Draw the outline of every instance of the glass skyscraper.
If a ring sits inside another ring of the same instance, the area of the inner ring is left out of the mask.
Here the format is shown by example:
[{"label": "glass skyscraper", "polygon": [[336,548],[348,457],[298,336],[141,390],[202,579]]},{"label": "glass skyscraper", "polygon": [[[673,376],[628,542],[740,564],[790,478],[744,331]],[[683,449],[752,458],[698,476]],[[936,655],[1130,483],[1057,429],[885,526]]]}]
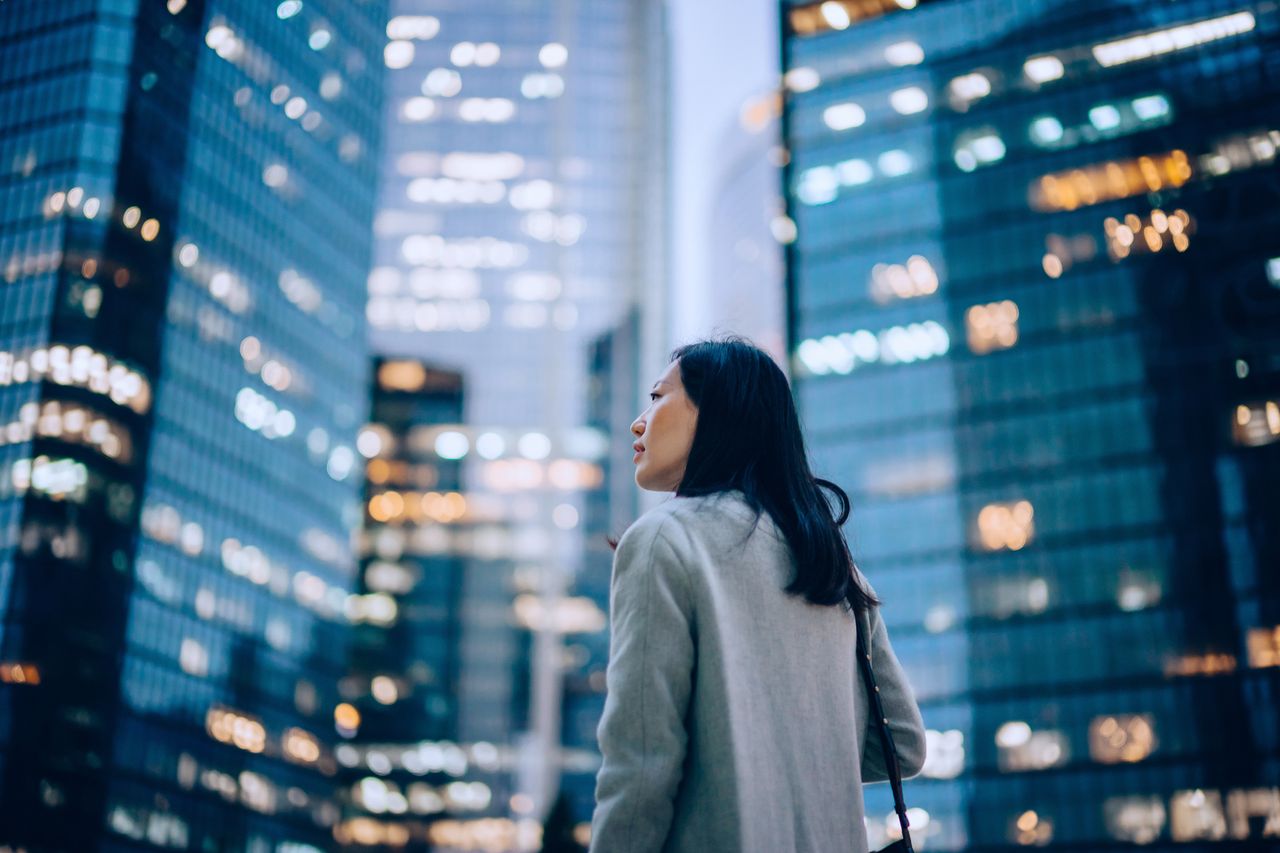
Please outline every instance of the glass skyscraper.
[{"label": "glass skyscraper", "polygon": [[466,514],[457,463],[438,459],[431,450],[438,434],[460,421],[465,393],[460,376],[410,359],[376,359],[371,419],[357,437],[357,449],[366,460],[365,521],[358,550],[361,570],[358,593],[349,612],[353,622],[351,668],[338,687],[349,704],[350,724],[342,734],[351,739],[335,751],[341,765],[348,809],[336,836],[354,849],[377,844],[428,850],[429,824],[441,817],[487,807],[491,796],[488,786],[472,779],[474,765],[496,768],[498,756],[493,746],[466,754],[456,745],[461,607],[465,561],[442,551],[437,540],[441,527]]},{"label": "glass skyscraper", "polygon": [[[461,418],[425,447],[430,456],[461,465],[467,513],[446,523],[423,522],[446,552],[464,560],[456,715],[459,745],[491,744],[513,760],[504,766],[510,784],[495,788],[486,810],[456,827],[459,839],[496,826],[516,834],[546,816],[564,766],[595,768],[589,757],[560,750],[564,670],[574,668],[563,635],[605,629],[603,611],[591,598],[570,595],[571,578],[589,562],[583,543],[587,494],[601,487],[605,437],[588,426],[590,343],[620,323],[636,301],[662,289],[653,285],[664,268],[662,209],[665,158],[663,20],[662,4],[625,0],[538,3],[504,0],[468,6],[392,0],[384,59],[388,72],[383,175],[367,310],[373,349],[388,358],[414,358],[460,374],[467,390]],[[629,446],[625,422],[610,440]]]},{"label": "glass skyscraper", "polygon": [[[906,786],[915,836],[923,849],[1001,850],[1026,845],[1078,851],[1144,844],[1151,849],[1262,849],[1280,838],[1278,515],[1274,485],[1280,450],[1280,209],[1276,204],[1276,151],[1280,141],[1280,21],[1274,3],[1235,0],[1153,3],[1011,0],[785,3],[787,194],[797,233],[789,248],[790,334],[798,392],[820,473],[852,490],[854,547],[878,592],[931,732],[925,777]],[[869,793],[873,843],[893,830],[888,792]]]},{"label": "glass skyscraper", "polygon": [[0,514],[0,844],[29,849],[317,851],[333,846],[337,684],[344,671],[347,599],[355,574],[349,535],[360,519],[360,471],[354,444],[366,412],[368,362],[361,313],[370,254],[382,79],[380,55],[386,9],[380,1],[73,0],[0,3],[0,187]]}]

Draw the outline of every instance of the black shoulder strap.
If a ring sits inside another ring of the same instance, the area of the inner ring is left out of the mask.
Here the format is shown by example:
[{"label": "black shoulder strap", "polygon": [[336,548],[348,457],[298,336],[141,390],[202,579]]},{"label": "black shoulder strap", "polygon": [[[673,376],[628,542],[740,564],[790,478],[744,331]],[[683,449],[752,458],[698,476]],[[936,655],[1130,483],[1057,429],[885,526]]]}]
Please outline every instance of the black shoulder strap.
[{"label": "black shoulder strap", "polygon": [[866,619],[856,619],[857,635],[857,655],[869,701],[869,712],[875,715],[888,775],[893,794],[896,812],[900,822],[905,850],[912,853],[913,849],[908,828],[909,824],[902,789],[900,769],[880,694],[875,681],[868,639],[863,629],[863,621],[870,629],[870,612],[865,612]]}]

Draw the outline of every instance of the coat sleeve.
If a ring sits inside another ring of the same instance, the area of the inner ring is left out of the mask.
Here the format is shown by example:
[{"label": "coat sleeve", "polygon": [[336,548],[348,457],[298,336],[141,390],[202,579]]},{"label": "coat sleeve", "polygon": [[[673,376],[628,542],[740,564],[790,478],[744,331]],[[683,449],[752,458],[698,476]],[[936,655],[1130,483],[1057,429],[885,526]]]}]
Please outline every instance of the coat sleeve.
[{"label": "coat sleeve", "polygon": [[[870,625],[870,650],[873,673],[878,687],[896,752],[902,778],[909,778],[921,772],[925,759],[925,729],[919,708],[905,674],[890,644],[886,628],[878,607],[872,607],[866,621],[859,620],[859,631],[868,621]],[[874,709],[869,707],[861,763],[862,782],[888,781],[888,774]]]},{"label": "coat sleeve", "polygon": [[606,676],[607,696],[597,735],[603,761],[596,782],[597,803],[592,822],[591,852],[612,853],[658,853],[663,846],[673,815],[673,803],[681,777],[687,739],[684,721],[689,701],[694,660],[693,613],[687,570],[669,541],[662,536],[662,525],[641,521],[624,535],[615,554],[610,593],[610,654]]}]

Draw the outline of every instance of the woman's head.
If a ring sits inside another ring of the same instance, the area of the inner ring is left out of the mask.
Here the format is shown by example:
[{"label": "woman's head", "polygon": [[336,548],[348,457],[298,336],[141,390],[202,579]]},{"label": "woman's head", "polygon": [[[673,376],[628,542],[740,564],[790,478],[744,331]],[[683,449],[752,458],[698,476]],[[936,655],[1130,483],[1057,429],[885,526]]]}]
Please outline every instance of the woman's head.
[{"label": "woman's head", "polygon": [[631,431],[637,438],[634,444],[635,480],[641,488],[651,491],[676,491],[683,477],[693,441],[698,417],[698,410],[685,390],[678,361],[672,361],[650,389],[649,394],[650,404],[632,424]]},{"label": "woman's head", "polygon": [[[833,484],[812,476],[798,416],[786,377],[769,355],[743,338],[731,337],[697,342],[674,350],[667,370],[651,390],[651,404],[631,426],[637,438],[636,481],[642,488],[691,496],[739,489],[754,511],[767,511],[786,537],[796,559],[798,574],[788,589],[820,604],[834,604],[849,598],[860,610],[876,602],[853,579],[853,563],[841,529],[850,509],[846,494]],[[819,489],[830,489],[842,507],[838,517]]]}]

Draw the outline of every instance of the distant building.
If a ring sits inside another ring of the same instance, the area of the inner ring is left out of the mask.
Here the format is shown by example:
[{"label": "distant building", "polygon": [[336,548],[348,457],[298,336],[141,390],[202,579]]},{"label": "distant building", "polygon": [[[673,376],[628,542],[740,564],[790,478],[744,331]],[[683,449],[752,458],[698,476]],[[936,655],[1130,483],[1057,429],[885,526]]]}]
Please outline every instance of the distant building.
[{"label": "distant building", "polygon": [[[884,604],[897,650],[916,688],[930,733],[926,777],[907,786],[914,833],[930,850],[1101,849],[1137,843],[1152,849],[1262,849],[1280,832],[1280,777],[1275,727],[1280,649],[1280,590],[1276,574],[1280,505],[1273,487],[1280,451],[1280,211],[1274,201],[1280,126],[1274,68],[1280,21],[1272,3],[961,2],[791,3],[784,9],[788,201],[798,236],[789,248],[791,346],[798,391],[818,470],[852,491],[852,541]],[[870,790],[872,844],[893,824],[887,791]]]},{"label": "distant building", "polygon": [[457,463],[437,459],[431,449],[443,425],[457,424],[462,413],[464,389],[459,375],[411,360],[376,359],[371,420],[357,438],[357,449],[366,460],[365,524],[358,549],[361,573],[350,616],[354,623],[350,672],[340,683],[340,693],[350,704],[351,723],[341,733],[350,740],[335,751],[348,790],[348,811],[336,835],[353,849],[377,843],[427,850],[428,824],[433,818],[488,802],[488,786],[448,787],[467,772],[470,760],[456,745],[461,604],[465,561],[439,547],[445,527],[466,513]]},{"label": "distant building", "polygon": [[722,136],[706,252],[711,266],[706,272],[707,334],[742,334],[770,353],[784,368],[788,366],[785,337],[786,320],[784,255],[775,232],[785,224],[785,203],[781,195],[780,94],[775,90],[750,99]]},{"label": "distant building", "polygon": [[[451,546],[466,561],[456,715],[461,746],[488,743],[513,756],[506,789],[493,789],[490,805],[477,816],[515,836],[547,816],[563,767],[578,760],[560,751],[564,656],[563,625],[588,624],[603,632],[603,614],[594,603],[566,600],[570,582],[585,562],[581,521],[587,493],[599,488],[603,435],[586,427],[590,343],[612,328],[640,301],[661,303],[664,290],[665,66],[662,4],[630,0],[535,4],[514,0],[447,8],[421,0],[393,0],[384,59],[388,73],[383,176],[367,310],[374,350],[394,358],[411,357],[459,372],[467,389],[457,448],[468,506],[494,509],[462,518]],[[661,326],[656,309],[647,325],[649,340]],[[624,427],[607,440],[629,444]]]},{"label": "distant building", "polygon": [[370,254],[382,71],[364,60],[382,49],[385,7],[377,2],[201,0],[136,3],[55,3],[17,0],[0,4],[0,522],[0,839],[4,849],[320,851],[332,845],[336,689],[346,651],[345,603],[355,575],[348,535],[358,521],[360,473],[353,443],[365,409],[367,354],[360,315]]}]

